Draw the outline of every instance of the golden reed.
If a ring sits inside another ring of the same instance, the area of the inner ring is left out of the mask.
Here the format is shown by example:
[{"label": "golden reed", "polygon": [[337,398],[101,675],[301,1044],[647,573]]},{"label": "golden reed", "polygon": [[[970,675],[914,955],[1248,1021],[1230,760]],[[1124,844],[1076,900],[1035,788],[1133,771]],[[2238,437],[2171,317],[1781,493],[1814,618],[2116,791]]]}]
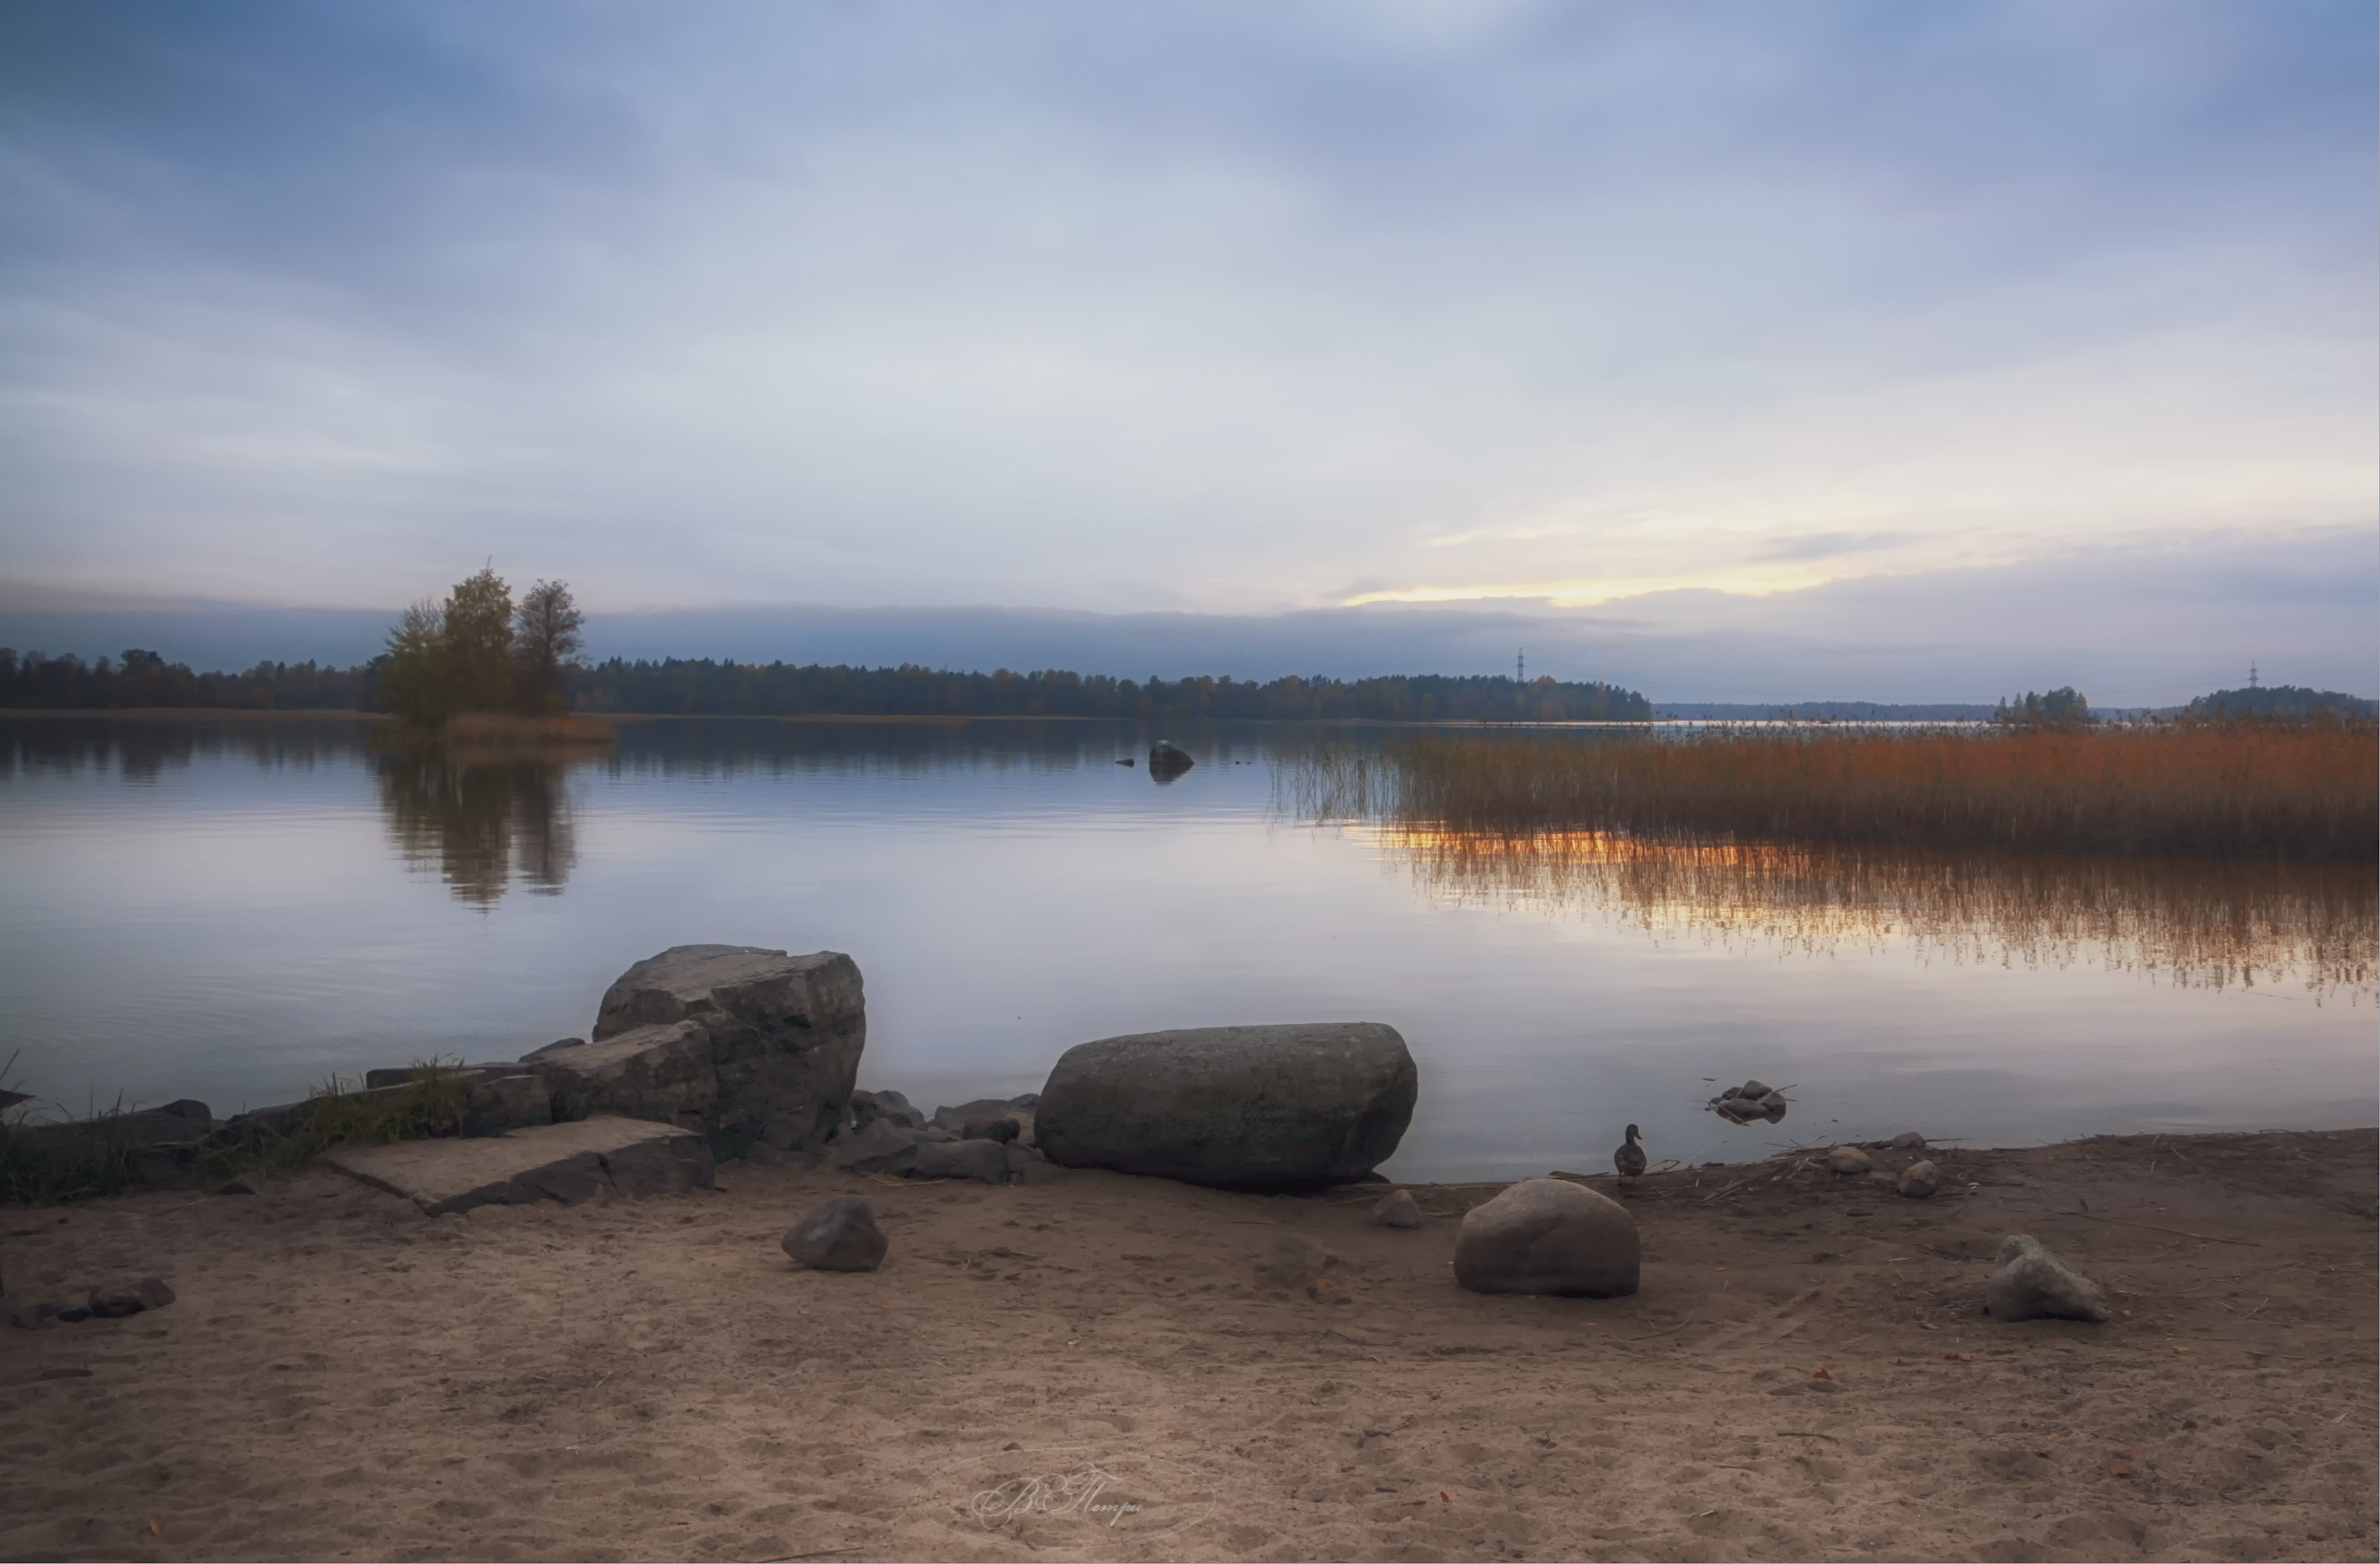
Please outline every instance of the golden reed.
[{"label": "golden reed", "polygon": [[1793,840],[2189,857],[2237,857],[2372,863],[2380,850],[2380,730],[2365,722],[2234,722],[2113,729],[1987,731],[1736,730],[1612,741],[1555,734],[1432,735],[1342,764],[1364,774],[1342,777],[1366,794],[1385,794],[1398,822],[1468,830],[1561,828]]}]

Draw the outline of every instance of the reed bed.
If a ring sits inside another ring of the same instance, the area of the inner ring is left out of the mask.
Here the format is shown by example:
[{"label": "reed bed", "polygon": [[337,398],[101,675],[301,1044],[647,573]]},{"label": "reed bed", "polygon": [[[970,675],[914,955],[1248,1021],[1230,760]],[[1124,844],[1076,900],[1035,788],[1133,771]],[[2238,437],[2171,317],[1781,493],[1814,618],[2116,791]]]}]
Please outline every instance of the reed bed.
[{"label": "reed bed", "polygon": [[1726,730],[1679,737],[1598,740],[1550,734],[1428,736],[1373,752],[1318,752],[1300,784],[1319,812],[1390,818],[1404,826],[1499,831],[1556,829],[1947,847],[2216,858],[2372,863],[2380,852],[2380,734],[2371,722],[2229,722],[2140,728],[1969,732]]},{"label": "reed bed", "polygon": [[1571,830],[1488,831],[1358,825],[1433,898],[1462,904],[1609,919],[1663,939],[1779,946],[1811,954],[1904,944],[1949,964],[2058,968],[2082,960],[2192,988],[2294,987],[2316,1000],[2374,992],[2380,881],[2362,866],[1984,852],[1828,843],[1776,843]]}]

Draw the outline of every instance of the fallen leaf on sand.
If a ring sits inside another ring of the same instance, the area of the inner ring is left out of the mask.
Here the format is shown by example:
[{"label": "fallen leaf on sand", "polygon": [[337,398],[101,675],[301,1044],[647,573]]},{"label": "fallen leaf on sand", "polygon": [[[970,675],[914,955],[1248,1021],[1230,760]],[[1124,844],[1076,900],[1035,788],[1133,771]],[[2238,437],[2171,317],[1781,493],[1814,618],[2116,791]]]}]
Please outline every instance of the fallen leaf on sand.
[{"label": "fallen leaf on sand", "polygon": [[1444,1491],[1440,1491],[1438,1497],[1441,1502],[1451,1504],[1451,1495]]},{"label": "fallen leaf on sand", "polygon": [[1827,1380],[1832,1377],[1830,1372],[1824,1367],[1814,1372],[1812,1378],[1818,1380]]},{"label": "fallen leaf on sand", "polygon": [[2107,1470],[2110,1476],[2119,1478],[2130,1478],[2132,1474],[2132,1467],[2123,1460],[2109,1462]]},{"label": "fallen leaf on sand", "polygon": [[1943,1360],[1955,1362],[1967,1363],[1975,1361],[1973,1354],[1947,1352],[1943,1352],[1940,1355]]}]

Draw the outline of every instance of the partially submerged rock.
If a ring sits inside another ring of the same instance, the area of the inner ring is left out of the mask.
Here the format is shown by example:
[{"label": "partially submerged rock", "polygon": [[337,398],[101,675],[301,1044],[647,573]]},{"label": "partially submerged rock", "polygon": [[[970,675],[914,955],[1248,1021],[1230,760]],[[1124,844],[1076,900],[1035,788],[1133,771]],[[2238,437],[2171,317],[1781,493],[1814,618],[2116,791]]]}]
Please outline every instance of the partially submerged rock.
[{"label": "partially submerged rock", "polygon": [[488,1204],[528,1204],[549,1199],[574,1205],[604,1194],[643,1197],[710,1186],[713,1182],[713,1159],[704,1137],[687,1130],[641,1120],[607,1116],[514,1131],[499,1136],[411,1141],[382,1146],[339,1148],[323,1154],[320,1162],[363,1182],[411,1200],[428,1216],[468,1211]]},{"label": "partially submerged rock", "polygon": [[2112,1317],[2103,1290],[2028,1234],[2007,1237],[1996,1256],[1998,1268],[1987,1288],[1986,1310],[1997,1320],[2012,1322],[2048,1315],[2101,1324]]},{"label": "partially submerged rock", "polygon": [[1392,1027],[1372,1023],[1314,1023],[1169,1031],[1112,1037],[1079,1045],[1060,1058],[1036,1109],[1035,1139],[1050,1160],[1226,1188],[1275,1189],[1313,1186],[1358,1179],[1393,1153],[1410,1120],[1417,1094],[1417,1072],[1402,1039]]},{"label": "partially submerged rock", "polygon": [[1938,1190],[1941,1180],[1939,1170],[1931,1160],[1921,1160],[1901,1170],[1896,1178],[1896,1194],[1908,1198],[1931,1198]]},{"label": "partially submerged rock", "polygon": [[1565,1180],[1537,1179],[1517,1182],[1464,1216],[1458,1232],[1453,1265],[1458,1284],[1474,1291],[1618,1298],[1635,1293],[1640,1283],[1641,1244],[1635,1223],[1624,1207],[1604,1195]]},{"label": "partially submerged rock", "polygon": [[1708,1105],[1722,1117],[1739,1125],[1758,1121],[1779,1122],[1785,1118],[1789,1104],[1779,1091],[1755,1079],[1726,1089]]},{"label": "partially submerged rock", "polygon": [[1424,1215],[1410,1191],[1401,1189],[1393,1192],[1376,1204],[1371,1213],[1371,1220],[1376,1224],[1394,1229],[1410,1230],[1424,1225]]},{"label": "partially submerged rock", "polygon": [[870,1202],[856,1195],[830,1199],[810,1211],[784,1234],[781,1247],[797,1263],[808,1268],[846,1272],[868,1271],[878,1268],[889,1249],[889,1240],[876,1220]]},{"label": "partially submerged rock", "polygon": [[[831,952],[795,957],[782,951],[719,944],[674,947],[631,967],[604,995],[589,1049],[643,1028],[697,1023],[708,1039],[712,1074],[703,1121],[717,1156],[738,1156],[765,1136],[782,1151],[818,1152],[844,1120],[865,1040],[864,994],[859,970],[848,956]],[[673,1098],[631,1110],[642,1116],[670,1117],[682,1110]],[[559,1049],[539,1061],[570,1061],[577,1050]]]}]

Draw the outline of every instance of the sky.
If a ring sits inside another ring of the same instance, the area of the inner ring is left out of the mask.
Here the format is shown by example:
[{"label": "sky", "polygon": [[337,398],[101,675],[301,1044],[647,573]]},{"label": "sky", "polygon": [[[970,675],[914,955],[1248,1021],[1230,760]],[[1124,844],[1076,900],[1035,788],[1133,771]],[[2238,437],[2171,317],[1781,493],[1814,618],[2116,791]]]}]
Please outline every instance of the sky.
[{"label": "sky", "polygon": [[490,562],[515,582],[566,578],[615,649],[684,633],[687,653],[995,662],[1031,647],[1127,673],[1195,653],[1214,672],[1489,672],[1534,642],[1544,672],[1624,678],[1673,699],[1990,698],[2023,684],[2091,679],[2143,704],[2244,679],[2380,687],[2379,26],[2369,3],[1949,3],[1258,4],[352,5],[30,0],[0,9],[0,637],[93,652],[118,632],[222,648],[281,626],[294,661]]}]

